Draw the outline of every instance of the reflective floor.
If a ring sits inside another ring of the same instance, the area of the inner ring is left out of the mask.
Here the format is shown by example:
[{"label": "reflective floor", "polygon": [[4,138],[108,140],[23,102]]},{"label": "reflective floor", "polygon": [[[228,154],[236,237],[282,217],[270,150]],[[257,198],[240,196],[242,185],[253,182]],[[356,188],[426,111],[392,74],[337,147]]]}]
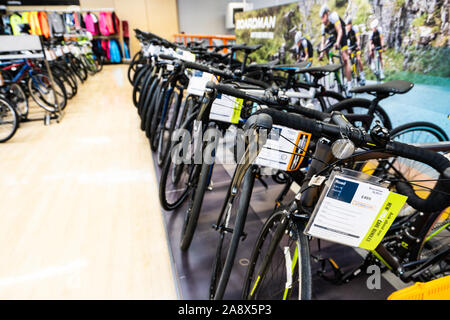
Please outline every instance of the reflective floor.
[{"label": "reflective floor", "polygon": [[[117,66],[105,66],[104,70],[81,85],[75,98],[70,100],[62,122],[44,126],[43,121],[23,123],[12,140],[0,145],[1,178],[0,183],[0,299],[176,299],[177,295],[157,193],[157,184],[150,151],[145,136],[137,129],[139,121],[131,99],[132,89],[126,78],[127,65]],[[43,114],[34,106],[30,116],[39,117]]]}]

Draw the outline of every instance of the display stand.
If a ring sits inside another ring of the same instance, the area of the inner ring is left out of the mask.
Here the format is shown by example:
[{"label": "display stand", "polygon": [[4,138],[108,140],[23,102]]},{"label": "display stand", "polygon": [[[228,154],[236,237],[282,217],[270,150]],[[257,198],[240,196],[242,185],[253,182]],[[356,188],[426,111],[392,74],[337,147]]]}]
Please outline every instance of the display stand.
[{"label": "display stand", "polygon": [[[0,60],[31,59],[35,60],[42,59],[46,67],[49,77],[51,87],[54,88],[54,80],[46,55],[41,37],[36,35],[17,35],[13,36],[7,35],[2,35],[0,38]],[[46,111],[44,118],[33,119],[29,119],[29,121],[38,121],[43,120],[45,125],[49,125],[51,120],[54,119],[59,123],[62,119],[65,113],[60,108],[57,95],[55,89],[53,91],[56,112],[52,112]]]}]

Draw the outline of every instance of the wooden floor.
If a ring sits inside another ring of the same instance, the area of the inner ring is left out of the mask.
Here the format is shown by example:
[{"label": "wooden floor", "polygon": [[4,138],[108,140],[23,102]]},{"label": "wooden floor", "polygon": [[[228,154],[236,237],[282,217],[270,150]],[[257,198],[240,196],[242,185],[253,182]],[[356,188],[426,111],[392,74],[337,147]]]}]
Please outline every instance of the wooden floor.
[{"label": "wooden floor", "polygon": [[106,66],[102,72],[92,77],[79,88],[78,95],[70,101],[62,122],[45,126],[41,121],[22,124],[13,139],[0,145],[0,299],[177,299],[177,293],[158,197],[158,188],[148,143],[143,133],[138,128],[138,116],[131,100],[131,87],[126,78],[126,66]]}]

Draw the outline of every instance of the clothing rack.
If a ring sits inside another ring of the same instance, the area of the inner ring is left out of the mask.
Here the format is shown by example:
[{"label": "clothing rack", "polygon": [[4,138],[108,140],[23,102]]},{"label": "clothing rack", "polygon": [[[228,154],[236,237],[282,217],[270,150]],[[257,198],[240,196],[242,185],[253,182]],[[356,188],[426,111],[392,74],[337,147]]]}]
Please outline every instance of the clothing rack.
[{"label": "clothing rack", "polygon": [[74,12],[113,12],[116,10],[113,8],[94,8],[90,9],[84,8],[74,7],[62,9],[56,9],[38,8],[18,9],[12,9],[7,7],[5,11],[14,12],[23,12],[34,11],[55,12],[60,12],[65,13],[65,12],[69,13]]}]

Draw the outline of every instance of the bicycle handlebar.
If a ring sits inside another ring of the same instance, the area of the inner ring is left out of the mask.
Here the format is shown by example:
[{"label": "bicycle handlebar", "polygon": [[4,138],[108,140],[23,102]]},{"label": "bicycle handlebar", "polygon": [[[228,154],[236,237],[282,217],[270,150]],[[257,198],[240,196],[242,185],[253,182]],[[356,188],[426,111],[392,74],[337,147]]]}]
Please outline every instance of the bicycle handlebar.
[{"label": "bicycle handlebar", "polygon": [[246,100],[252,101],[262,105],[266,105],[272,108],[277,109],[281,109],[291,111],[302,115],[311,118],[323,121],[330,118],[331,114],[322,112],[317,110],[307,108],[299,106],[288,105],[287,103],[283,103],[276,99],[265,96],[257,96],[251,95],[229,84],[217,84],[212,82],[208,82],[205,88],[216,90],[222,93]]},{"label": "bicycle handlebar", "polygon": [[[384,148],[388,154],[413,160],[426,164],[436,170],[441,176],[429,196],[425,199],[419,197],[409,183],[405,182],[397,182],[396,185],[398,192],[408,197],[407,203],[414,208],[420,211],[427,212],[432,212],[444,210],[450,203],[450,198],[447,193],[450,188],[450,182],[448,181],[450,174],[450,161],[441,154],[415,146],[393,141],[389,141]],[[347,125],[346,127],[330,124],[319,121],[306,118],[294,113],[284,112],[272,109],[263,109],[256,112],[256,114],[263,113],[269,114],[273,118],[273,123],[308,132],[315,136],[325,136],[335,140],[345,136],[358,146],[373,148],[380,147],[377,142],[372,139],[371,135],[365,132],[364,130]]]}]

